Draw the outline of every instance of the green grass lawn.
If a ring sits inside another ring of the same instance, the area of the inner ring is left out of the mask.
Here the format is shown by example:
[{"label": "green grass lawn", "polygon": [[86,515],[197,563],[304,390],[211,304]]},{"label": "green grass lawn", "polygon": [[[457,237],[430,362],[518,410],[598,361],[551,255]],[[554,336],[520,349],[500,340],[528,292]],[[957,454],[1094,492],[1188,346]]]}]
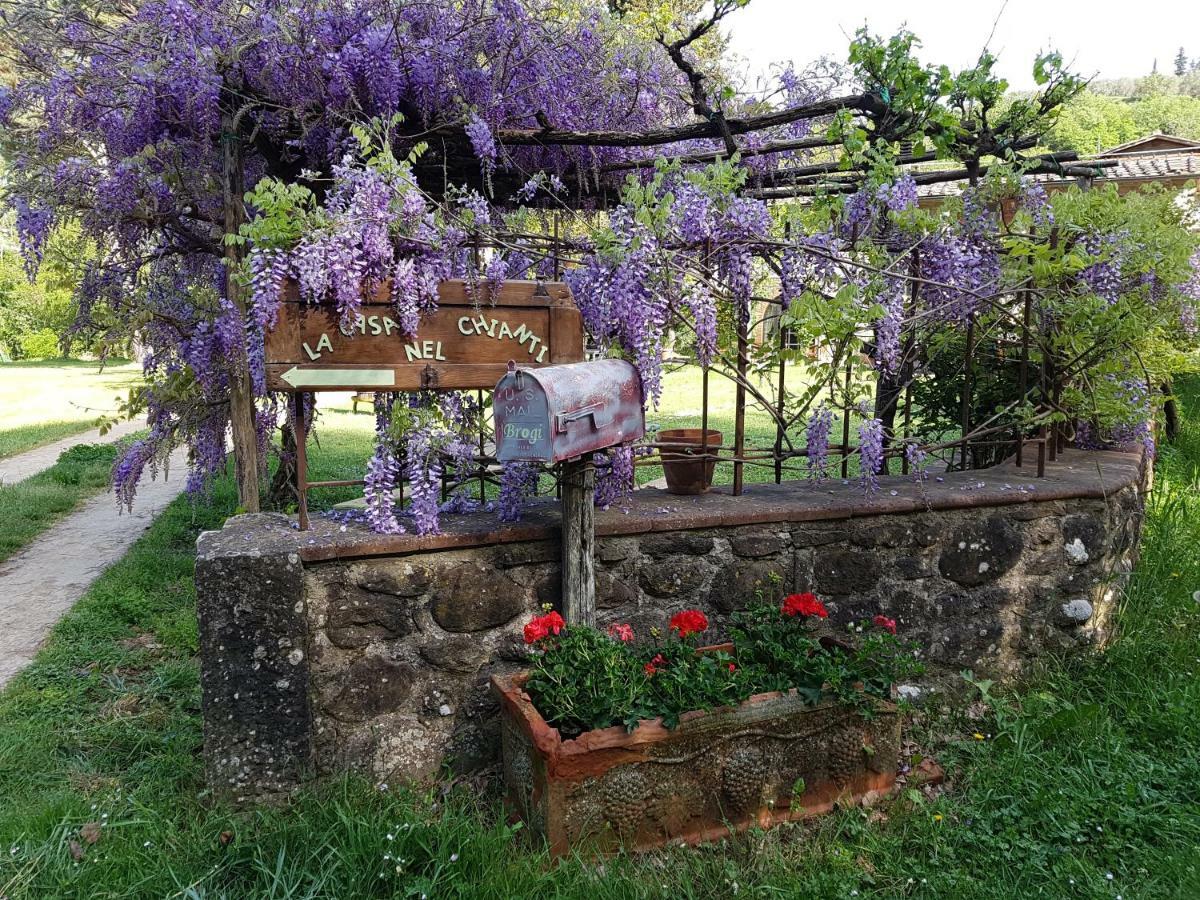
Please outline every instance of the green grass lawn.
[{"label": "green grass lawn", "polygon": [[126,395],[130,386],[140,381],[141,372],[139,364],[120,361],[102,367],[95,361],[69,360],[46,360],[42,361],[0,363],[0,458],[11,455],[91,429],[99,416],[116,414],[118,398]]},{"label": "green grass lawn", "polygon": [[87,498],[108,488],[112,467],[123,441],[109,444],[80,444],[63,451],[54,465],[29,478],[11,485],[0,485],[0,563],[19,550],[58,520],[72,511]]},{"label": "green grass lawn", "polygon": [[672,849],[595,864],[572,859],[553,869],[525,833],[507,826],[494,793],[469,783],[417,795],[392,784],[386,792],[353,776],[325,782],[285,806],[238,813],[212,801],[203,782],[192,568],[198,530],[217,527],[236,502],[226,481],[200,506],[180,498],[59,624],[33,665],[0,696],[0,895],[7,898],[114,897],[247,898],[454,897],[707,898],[711,897],[1188,898],[1200,896],[1200,608],[1200,574],[1200,380],[1180,385],[1188,422],[1176,446],[1164,450],[1148,510],[1142,558],[1118,613],[1115,639],[1105,655],[1050,662],[1018,690],[983,694],[973,713],[936,709],[919,714],[913,728],[935,751],[950,775],[950,790],[938,799],[904,795],[876,810],[850,809],[807,824],[748,834],[698,849]]}]

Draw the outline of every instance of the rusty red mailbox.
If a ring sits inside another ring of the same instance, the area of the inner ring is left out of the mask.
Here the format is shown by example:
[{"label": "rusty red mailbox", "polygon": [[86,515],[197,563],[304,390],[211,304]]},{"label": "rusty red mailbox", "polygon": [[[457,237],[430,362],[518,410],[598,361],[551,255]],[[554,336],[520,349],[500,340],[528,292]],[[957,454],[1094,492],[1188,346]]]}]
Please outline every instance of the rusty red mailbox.
[{"label": "rusty red mailbox", "polygon": [[497,383],[493,399],[497,457],[502,463],[519,461],[553,463],[576,459],[600,450],[629,443],[644,436],[645,422],[642,385],[637,369],[625,360],[606,359],[537,369],[521,369],[510,363],[509,372]]},{"label": "rusty red mailbox", "polygon": [[595,625],[594,526],[595,475],[591,454],[601,450],[630,443],[644,436],[645,424],[643,387],[637,369],[625,360],[606,359],[535,369],[519,369],[513,362],[495,388],[493,402],[497,458],[502,462],[562,463],[561,475],[562,551],[562,609],[567,622]]}]

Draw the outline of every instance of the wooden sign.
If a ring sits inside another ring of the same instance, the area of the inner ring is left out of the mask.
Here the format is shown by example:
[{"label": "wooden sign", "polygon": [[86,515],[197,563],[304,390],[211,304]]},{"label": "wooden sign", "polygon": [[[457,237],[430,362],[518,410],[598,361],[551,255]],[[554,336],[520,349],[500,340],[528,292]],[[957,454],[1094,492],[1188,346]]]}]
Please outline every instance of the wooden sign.
[{"label": "wooden sign", "polygon": [[376,296],[363,304],[355,323],[342,324],[334,307],[299,302],[295,284],[287,285],[275,328],[266,336],[266,366],[268,389],[279,391],[413,391],[425,389],[491,389],[506,372],[509,359],[525,367],[582,361],[585,357],[582,318],[565,284],[527,281],[505,281],[493,297],[487,283],[477,284],[477,302],[472,302],[465,282],[451,279],[439,285],[439,309],[423,315],[416,335],[403,335],[389,297],[390,283],[383,284]]}]

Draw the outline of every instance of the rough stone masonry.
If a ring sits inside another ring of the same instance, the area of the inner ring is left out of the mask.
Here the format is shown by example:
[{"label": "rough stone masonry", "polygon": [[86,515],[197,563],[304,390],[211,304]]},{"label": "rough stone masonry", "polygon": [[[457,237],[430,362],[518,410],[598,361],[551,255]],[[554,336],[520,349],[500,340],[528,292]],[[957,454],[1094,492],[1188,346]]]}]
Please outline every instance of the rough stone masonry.
[{"label": "rough stone masonry", "polygon": [[[501,527],[490,513],[454,518],[440,536],[382,536],[325,521],[302,533],[283,515],[238,516],[199,539],[197,567],[206,760],[213,789],[239,800],[286,793],[307,777],[347,768],[364,769],[380,780],[429,779],[445,765],[462,772],[494,762],[499,742],[496,704],[488,689],[489,675],[523,667],[522,626],[542,604],[558,602],[560,571],[555,508],[548,504],[517,527]],[[775,599],[793,591],[812,590],[826,600],[833,629],[883,612],[922,648],[932,682],[965,668],[1003,679],[1042,654],[1103,645],[1120,580],[1135,561],[1142,514],[1145,467],[1134,453],[1066,451],[1041,480],[1011,466],[926,480],[884,479],[880,493],[867,497],[855,483],[750,485],[745,496],[678,497],[641,489],[624,506],[597,514],[597,597],[600,625],[628,621],[643,636],[682,608],[697,607],[708,612],[718,639],[731,613],[759,596]]]}]

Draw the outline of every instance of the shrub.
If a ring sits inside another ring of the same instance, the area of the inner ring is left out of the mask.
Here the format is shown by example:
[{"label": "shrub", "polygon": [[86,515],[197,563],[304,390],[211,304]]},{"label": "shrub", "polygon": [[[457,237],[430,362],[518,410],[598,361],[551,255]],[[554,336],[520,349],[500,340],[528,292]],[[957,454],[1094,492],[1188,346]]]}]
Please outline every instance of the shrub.
[{"label": "shrub", "polygon": [[25,358],[36,359],[57,358],[60,354],[60,340],[58,335],[50,329],[42,329],[38,331],[22,335],[19,340],[22,354]]}]

